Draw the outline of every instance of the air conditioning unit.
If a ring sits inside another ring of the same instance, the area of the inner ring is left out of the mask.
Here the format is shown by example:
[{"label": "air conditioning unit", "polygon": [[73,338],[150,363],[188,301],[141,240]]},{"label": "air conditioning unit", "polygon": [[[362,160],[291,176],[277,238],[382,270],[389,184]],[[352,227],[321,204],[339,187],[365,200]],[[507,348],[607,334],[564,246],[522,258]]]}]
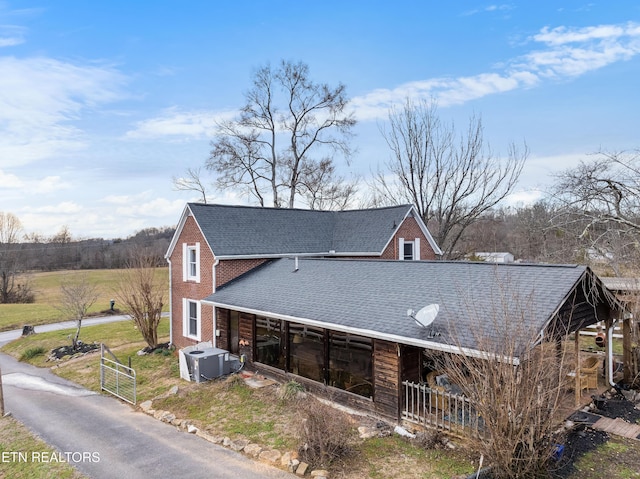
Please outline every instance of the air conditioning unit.
[{"label": "air conditioning unit", "polygon": [[204,349],[196,349],[185,352],[185,357],[189,371],[191,380],[199,383],[219,377],[230,373],[232,361],[230,360],[228,351],[217,348],[206,348]]}]

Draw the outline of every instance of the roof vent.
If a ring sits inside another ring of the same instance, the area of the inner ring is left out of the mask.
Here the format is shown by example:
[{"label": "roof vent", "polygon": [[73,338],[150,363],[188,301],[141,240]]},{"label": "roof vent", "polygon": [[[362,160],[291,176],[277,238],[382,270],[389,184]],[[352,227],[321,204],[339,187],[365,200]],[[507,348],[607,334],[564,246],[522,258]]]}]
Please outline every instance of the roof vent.
[{"label": "roof vent", "polygon": [[294,272],[297,272],[299,269],[299,260],[297,256],[295,257],[294,258]]}]

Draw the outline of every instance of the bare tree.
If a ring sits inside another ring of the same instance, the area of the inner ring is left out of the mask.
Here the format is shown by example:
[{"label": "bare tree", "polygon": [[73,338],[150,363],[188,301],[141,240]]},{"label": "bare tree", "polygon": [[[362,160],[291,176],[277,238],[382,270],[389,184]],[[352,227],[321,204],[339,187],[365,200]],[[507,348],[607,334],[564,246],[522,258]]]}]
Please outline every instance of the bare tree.
[{"label": "bare tree", "polygon": [[301,175],[302,190],[307,204],[311,210],[344,210],[350,207],[357,191],[357,181],[346,181],[341,177],[337,177],[335,171],[335,166],[332,161],[328,159],[323,159],[316,165],[306,165]]},{"label": "bare tree", "polygon": [[[492,466],[492,477],[499,479],[513,479],[545,477],[544,471],[548,471],[555,444],[563,441],[559,427],[562,421],[560,410],[562,397],[567,386],[566,376],[570,363],[568,359],[569,348],[560,347],[562,338],[566,336],[572,313],[572,307],[563,310],[564,322],[558,317],[545,328],[544,333],[531,327],[535,312],[527,300],[519,300],[505,283],[496,294],[494,314],[480,316],[469,297],[468,314],[478,326],[468,331],[460,331],[455,324],[449,325],[449,340],[459,349],[459,354],[437,355],[432,359],[438,368],[446,373],[452,383],[459,385],[473,407],[472,417],[464,418],[464,421],[478,422],[485,435],[474,447]],[[472,352],[462,346],[469,338],[471,333],[479,353]],[[495,335],[486,332],[495,331]]]},{"label": "bare tree", "polygon": [[389,130],[383,129],[382,133],[393,154],[387,165],[390,175],[380,170],[373,182],[375,201],[379,204],[413,203],[422,217],[429,226],[445,257],[459,256],[461,252],[456,251],[456,247],[467,227],[482,214],[498,204],[513,191],[528,155],[526,144],[521,150],[514,144],[509,145],[508,157],[504,159],[494,156],[484,139],[484,132],[481,119],[474,116],[470,119],[467,131],[458,136],[453,124],[446,125],[440,120],[435,102],[407,100],[401,109],[393,108],[389,114]]},{"label": "bare tree", "polygon": [[201,199],[201,203],[207,204],[207,194],[206,187],[202,179],[202,173],[201,168],[187,168],[186,172],[186,176],[177,177],[173,176],[174,189],[180,191],[193,191],[199,194]]},{"label": "bare tree", "polygon": [[25,266],[19,242],[23,231],[21,222],[13,213],[0,212],[0,303],[26,303],[34,301],[34,297],[31,285],[27,277],[23,277],[22,281],[18,283],[18,278]]},{"label": "bare tree", "polygon": [[150,254],[143,249],[136,249],[132,255],[120,279],[116,293],[116,299],[123,309],[131,318],[151,350],[158,347],[158,336],[157,331],[161,318],[165,295],[169,286],[161,279],[157,271],[159,260],[156,255]]},{"label": "bare tree", "polygon": [[301,62],[282,61],[275,70],[268,65],[257,70],[253,77],[253,86],[245,95],[245,103],[237,120],[220,122],[217,137],[212,143],[212,151],[206,167],[218,174],[217,183],[220,188],[241,188],[263,206],[271,199],[273,206],[294,208],[297,194],[306,195],[307,185],[313,181],[307,177],[307,173],[333,161],[329,158],[336,154],[349,158],[351,149],[347,141],[355,124],[354,114],[346,112],[348,102],[344,84],[332,87],[327,84],[315,83],[310,79],[308,66]]},{"label": "bare tree", "polygon": [[575,237],[583,250],[582,260],[592,263],[606,263],[611,267],[616,275],[624,275],[627,265],[640,265],[640,152],[613,152],[599,151],[591,161],[582,161],[577,167],[566,170],[557,176],[553,191],[561,209],[554,219],[556,225],[563,228],[566,233]]},{"label": "bare tree", "polygon": [[97,300],[99,293],[97,286],[88,282],[88,274],[82,274],[64,277],[61,281],[60,286],[60,302],[57,308],[64,316],[75,319],[77,323],[76,332],[72,340],[72,346],[74,350],[78,347],[78,342],[83,319],[87,316],[89,310]]}]

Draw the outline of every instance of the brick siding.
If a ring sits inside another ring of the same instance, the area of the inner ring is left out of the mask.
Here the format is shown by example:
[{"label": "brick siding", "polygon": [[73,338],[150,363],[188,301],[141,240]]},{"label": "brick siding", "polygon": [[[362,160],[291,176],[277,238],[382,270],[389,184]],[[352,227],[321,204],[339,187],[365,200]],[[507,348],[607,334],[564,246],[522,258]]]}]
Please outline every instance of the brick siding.
[{"label": "brick siding", "polygon": [[408,241],[411,241],[420,238],[420,260],[435,260],[436,256],[434,251],[415,218],[411,217],[407,217],[400,227],[387,247],[383,252],[381,256],[382,259],[398,259],[399,238],[403,238]]}]

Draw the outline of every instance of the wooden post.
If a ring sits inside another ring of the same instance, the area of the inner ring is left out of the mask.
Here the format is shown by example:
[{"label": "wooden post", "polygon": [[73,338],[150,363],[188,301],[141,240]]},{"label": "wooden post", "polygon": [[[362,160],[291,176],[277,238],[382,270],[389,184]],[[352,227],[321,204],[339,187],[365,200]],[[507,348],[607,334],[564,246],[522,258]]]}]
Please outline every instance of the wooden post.
[{"label": "wooden post", "polygon": [[575,354],[575,402],[576,407],[580,406],[581,398],[581,392],[580,353],[580,329],[577,329],[574,334],[575,334],[575,340],[574,344]]},{"label": "wooden post", "polygon": [[4,407],[3,388],[2,383],[2,373],[0,369],[0,418],[4,416],[5,412]]}]

